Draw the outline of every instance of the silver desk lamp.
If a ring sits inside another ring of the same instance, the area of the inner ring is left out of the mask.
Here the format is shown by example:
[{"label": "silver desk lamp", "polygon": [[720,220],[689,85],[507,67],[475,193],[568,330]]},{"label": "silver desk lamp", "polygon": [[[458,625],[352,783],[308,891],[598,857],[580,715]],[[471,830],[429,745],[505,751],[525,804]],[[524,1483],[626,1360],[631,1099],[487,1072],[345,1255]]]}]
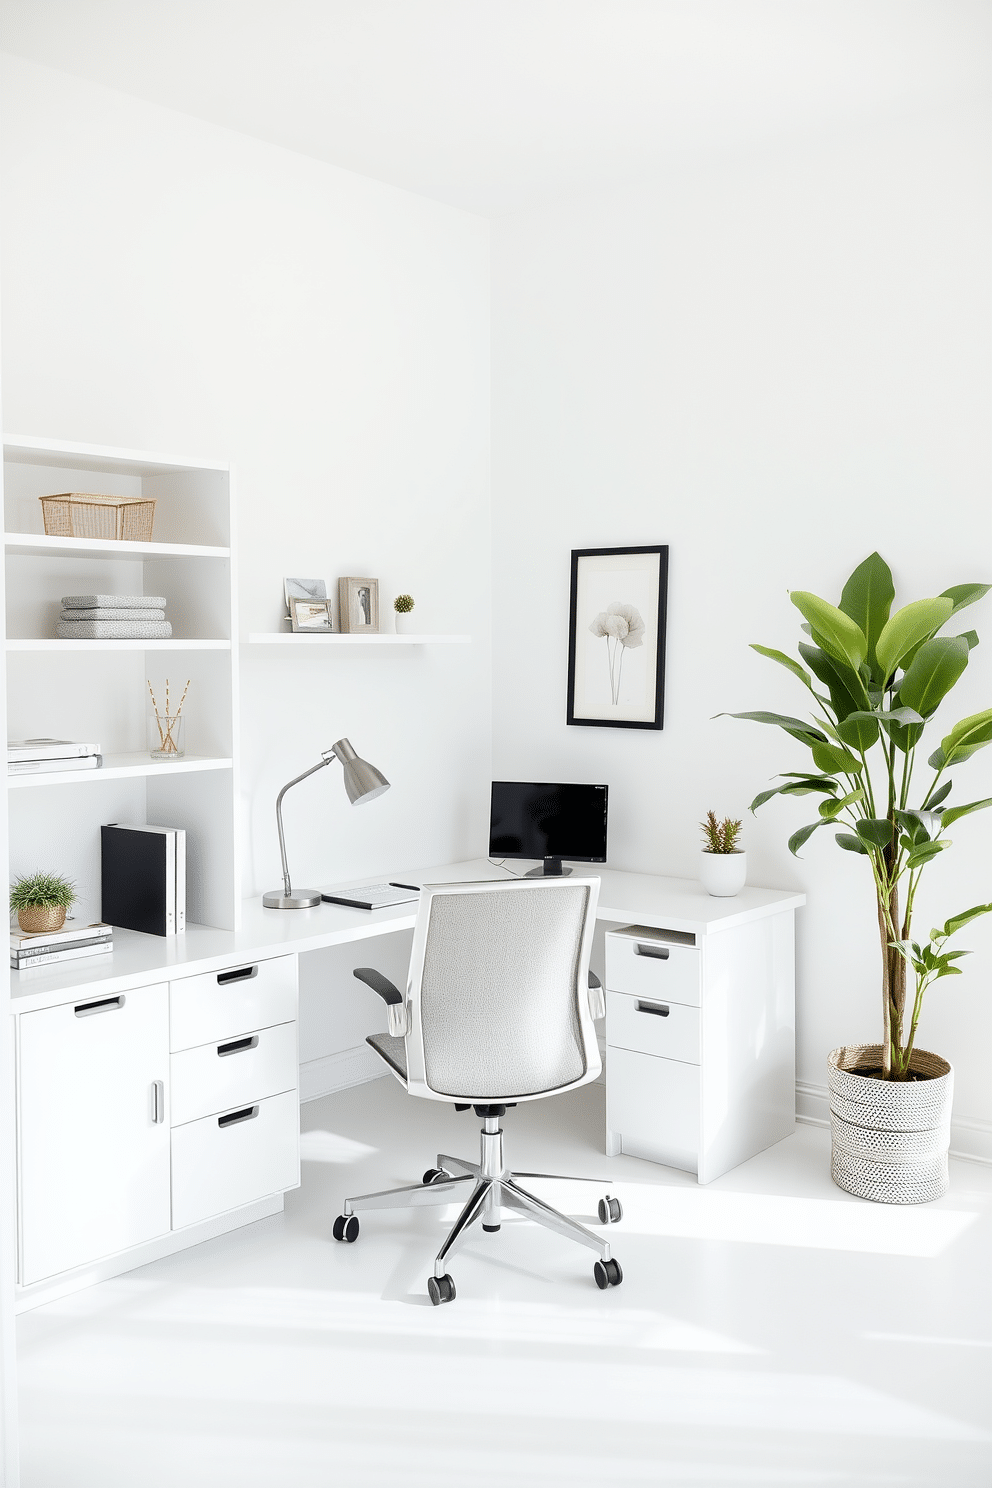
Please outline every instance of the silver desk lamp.
[{"label": "silver desk lamp", "polygon": [[321,890],[306,889],[293,891],[287,862],[282,815],[282,802],[287,790],[338,758],[342,765],[345,788],[352,805],[358,805],[370,801],[389,789],[389,783],[376,768],[358,756],[347,739],[340,739],[327,751],[322,751],[322,761],[289,782],[279,792],[276,803],[276,812],[283,876],[283,889],[268,892],[263,895],[263,905],[268,908],[285,909],[315,907],[321,903]]}]

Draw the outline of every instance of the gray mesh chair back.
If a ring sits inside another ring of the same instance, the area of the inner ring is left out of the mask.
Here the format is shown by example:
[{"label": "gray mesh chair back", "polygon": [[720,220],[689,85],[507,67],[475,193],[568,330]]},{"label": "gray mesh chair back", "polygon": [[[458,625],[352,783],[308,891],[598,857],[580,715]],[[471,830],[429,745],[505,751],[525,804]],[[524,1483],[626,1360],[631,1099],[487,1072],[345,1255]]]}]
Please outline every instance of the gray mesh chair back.
[{"label": "gray mesh chair back", "polygon": [[407,986],[406,1083],[411,1093],[443,1099],[476,1102],[524,1100],[583,1084],[599,1075],[601,1063],[589,1001],[588,968],[600,880],[571,878],[427,886],[422,891]]}]

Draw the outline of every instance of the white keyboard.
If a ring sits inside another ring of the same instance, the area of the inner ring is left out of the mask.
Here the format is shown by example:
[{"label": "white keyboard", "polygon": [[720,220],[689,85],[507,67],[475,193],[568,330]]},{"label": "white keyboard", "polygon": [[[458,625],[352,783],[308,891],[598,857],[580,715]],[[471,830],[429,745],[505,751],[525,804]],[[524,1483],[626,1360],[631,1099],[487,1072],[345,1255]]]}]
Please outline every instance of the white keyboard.
[{"label": "white keyboard", "polygon": [[332,889],[321,893],[325,902],[337,903],[359,908],[374,909],[393,906],[418,900],[420,890],[409,886],[386,883],[377,883],[345,889]]}]

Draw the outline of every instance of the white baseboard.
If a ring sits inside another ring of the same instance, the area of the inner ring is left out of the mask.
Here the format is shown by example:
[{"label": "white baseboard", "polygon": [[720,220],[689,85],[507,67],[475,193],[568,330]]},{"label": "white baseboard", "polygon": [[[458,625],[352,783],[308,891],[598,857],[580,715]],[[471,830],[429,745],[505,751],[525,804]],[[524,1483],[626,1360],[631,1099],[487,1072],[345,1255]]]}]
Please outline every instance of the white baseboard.
[{"label": "white baseboard", "polygon": [[116,1254],[26,1286],[17,1286],[15,1293],[15,1312],[19,1314],[182,1250],[281,1212],[284,1207],[284,1195],[280,1193],[210,1219],[180,1229]]},{"label": "white baseboard", "polygon": [[[950,1149],[951,1156],[984,1163],[992,1163],[992,1123],[952,1118]],[[796,1119],[801,1123],[814,1126],[829,1127],[828,1088],[804,1082],[796,1081]]]},{"label": "white baseboard", "polygon": [[300,1101],[305,1102],[385,1076],[388,1072],[379,1056],[366,1044],[302,1063],[300,1067]]}]

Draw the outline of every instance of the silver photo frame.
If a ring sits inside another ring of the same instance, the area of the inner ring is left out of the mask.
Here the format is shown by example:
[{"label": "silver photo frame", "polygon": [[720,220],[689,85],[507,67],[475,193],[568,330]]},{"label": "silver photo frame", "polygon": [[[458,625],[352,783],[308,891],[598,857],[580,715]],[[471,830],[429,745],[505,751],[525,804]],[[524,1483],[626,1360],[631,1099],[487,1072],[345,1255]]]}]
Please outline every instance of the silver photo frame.
[{"label": "silver photo frame", "polygon": [[339,581],[340,630],[352,634],[374,634],[379,632],[379,607],[378,580],[372,578],[342,577]]}]

